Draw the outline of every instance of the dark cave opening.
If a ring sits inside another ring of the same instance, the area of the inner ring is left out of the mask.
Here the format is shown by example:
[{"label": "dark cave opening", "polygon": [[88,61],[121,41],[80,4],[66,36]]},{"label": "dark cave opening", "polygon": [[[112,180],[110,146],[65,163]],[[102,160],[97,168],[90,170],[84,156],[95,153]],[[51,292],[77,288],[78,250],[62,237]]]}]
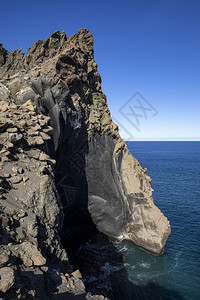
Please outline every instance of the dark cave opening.
[{"label": "dark cave opening", "polygon": [[56,186],[60,196],[63,209],[63,216],[64,214],[62,229],[60,233],[61,241],[64,248],[66,249],[70,263],[72,262],[80,247],[82,245],[91,239],[98,231],[92,220],[92,219],[88,210],[88,187],[86,173],[86,166],[85,157],[88,152],[88,143],[87,130],[83,127],[80,129],[73,129],[72,127],[65,124],[65,130],[64,138],[60,143],[56,152],[56,167],[55,174]]}]

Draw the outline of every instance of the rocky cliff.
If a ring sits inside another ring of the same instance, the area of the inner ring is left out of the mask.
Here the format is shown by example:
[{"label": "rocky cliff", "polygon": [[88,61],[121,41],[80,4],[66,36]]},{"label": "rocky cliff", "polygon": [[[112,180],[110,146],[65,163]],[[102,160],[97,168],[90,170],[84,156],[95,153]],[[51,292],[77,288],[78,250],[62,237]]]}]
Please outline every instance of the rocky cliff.
[{"label": "rocky cliff", "polygon": [[[117,125],[112,121],[105,96],[101,90],[101,80],[94,57],[93,48],[93,37],[87,29],[80,29],[78,34],[68,37],[63,32],[57,31],[44,41],[37,41],[28,50],[26,55],[20,50],[8,52],[0,43],[0,151],[1,155],[0,174],[1,198],[0,196],[2,252],[7,256],[4,270],[10,262],[11,256],[20,259],[21,264],[15,271],[22,275],[22,265],[26,268],[34,267],[38,276],[45,273],[47,278],[56,277],[65,293],[72,295],[71,280],[75,290],[77,285],[77,294],[86,295],[80,281],[71,279],[70,275],[64,275],[64,271],[56,275],[50,271],[53,263],[58,264],[69,273],[68,257],[71,259],[80,246],[99,231],[114,239],[129,240],[137,245],[157,254],[161,253],[170,232],[169,222],[154,204],[152,196],[151,180],[146,171],[142,169],[139,163],[130,153],[125,143],[120,137]],[[55,298],[55,293],[51,292],[51,297]],[[10,273],[14,268],[10,267]],[[53,285],[58,286],[57,282]]]}]

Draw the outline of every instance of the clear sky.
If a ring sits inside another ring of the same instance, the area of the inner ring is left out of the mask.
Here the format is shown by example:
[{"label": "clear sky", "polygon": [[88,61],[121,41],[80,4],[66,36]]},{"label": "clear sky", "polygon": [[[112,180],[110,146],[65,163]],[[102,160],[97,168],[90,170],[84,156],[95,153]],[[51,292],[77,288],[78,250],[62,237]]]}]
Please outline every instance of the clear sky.
[{"label": "clear sky", "polygon": [[0,41],[7,50],[13,50],[21,47],[25,51],[35,41],[39,39],[43,40],[56,30],[64,30],[69,37],[77,32],[79,28],[87,28],[92,32],[95,42],[94,46],[95,58],[98,64],[98,69],[102,78],[102,88],[107,97],[110,110],[114,120],[121,125],[121,133],[124,138],[129,139],[137,138],[142,139],[191,139],[200,140],[200,0],[171,0],[93,1],[68,1],[60,0],[54,1],[48,0],[20,1],[10,1],[1,1],[0,10]]}]

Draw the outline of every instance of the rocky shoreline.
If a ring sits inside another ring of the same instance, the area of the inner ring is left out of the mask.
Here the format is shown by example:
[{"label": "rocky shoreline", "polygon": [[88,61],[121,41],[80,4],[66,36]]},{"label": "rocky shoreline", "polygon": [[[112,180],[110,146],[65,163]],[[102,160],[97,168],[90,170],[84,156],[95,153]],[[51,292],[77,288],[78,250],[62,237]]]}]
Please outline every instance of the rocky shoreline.
[{"label": "rocky shoreline", "polygon": [[36,41],[25,55],[19,50],[8,52],[0,43],[0,215],[0,236],[1,240],[0,253],[0,290],[2,299],[75,299],[107,299],[103,296],[91,295],[85,287],[80,270],[73,270],[72,263],[80,246],[101,232],[106,235],[119,240],[129,240],[153,253],[160,254],[170,233],[169,222],[154,204],[152,196],[151,179],[141,167],[137,160],[131,156],[124,141],[120,137],[117,125],[112,121],[105,97],[101,90],[101,80],[93,54],[93,37],[87,29],[80,29],[78,34],[68,38],[64,32],[57,31],[44,41]]}]

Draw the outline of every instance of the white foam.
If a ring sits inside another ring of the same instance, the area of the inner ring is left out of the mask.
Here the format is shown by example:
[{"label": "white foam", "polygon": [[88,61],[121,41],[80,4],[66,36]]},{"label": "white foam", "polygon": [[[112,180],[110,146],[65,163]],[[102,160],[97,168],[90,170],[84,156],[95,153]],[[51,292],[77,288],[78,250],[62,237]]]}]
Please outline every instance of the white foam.
[{"label": "white foam", "polygon": [[151,266],[151,264],[149,263],[141,263],[140,265],[141,267],[149,269]]}]

